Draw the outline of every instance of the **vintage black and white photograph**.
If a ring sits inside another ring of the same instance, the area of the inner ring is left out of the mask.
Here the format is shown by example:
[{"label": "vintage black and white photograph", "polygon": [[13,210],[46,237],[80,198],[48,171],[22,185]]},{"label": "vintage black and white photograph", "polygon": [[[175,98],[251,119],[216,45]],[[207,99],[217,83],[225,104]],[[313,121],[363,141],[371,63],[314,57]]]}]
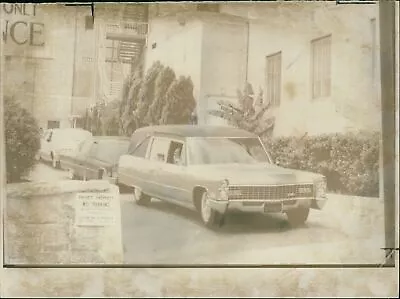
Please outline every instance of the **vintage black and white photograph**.
[{"label": "vintage black and white photograph", "polygon": [[[2,133],[3,138],[2,171],[5,183],[2,201],[3,233],[3,265],[12,267],[74,266],[174,267],[240,265],[341,267],[373,265],[377,268],[398,265],[398,198],[395,205],[395,114],[398,110],[392,68],[398,70],[398,52],[382,46],[384,40],[382,25],[383,9],[378,1],[358,4],[329,1],[276,1],[254,2],[233,2],[61,3],[55,4],[1,3],[1,89],[3,109]],[[367,296],[390,296],[398,291],[394,268],[356,287]],[[393,13],[398,4],[387,0],[386,12]],[[118,277],[112,277],[108,284],[118,290]],[[398,25],[388,23],[398,42]],[[7,294],[23,294],[11,285]],[[353,289],[351,294],[337,292],[329,295],[358,295]]]}]

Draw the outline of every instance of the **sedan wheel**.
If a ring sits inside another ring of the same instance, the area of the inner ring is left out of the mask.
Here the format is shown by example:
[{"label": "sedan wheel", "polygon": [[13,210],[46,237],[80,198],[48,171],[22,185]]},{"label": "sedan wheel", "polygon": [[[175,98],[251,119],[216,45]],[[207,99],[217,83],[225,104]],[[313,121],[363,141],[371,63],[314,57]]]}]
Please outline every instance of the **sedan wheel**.
[{"label": "sedan wheel", "polygon": [[288,219],[289,222],[292,227],[296,227],[304,224],[308,218],[309,212],[310,209],[305,207],[300,207],[293,209],[286,212]]},{"label": "sedan wheel", "polygon": [[219,226],[221,226],[223,221],[223,215],[219,213],[219,212],[212,209],[209,204],[209,201],[207,192],[203,192],[200,203],[200,214],[203,222],[207,227],[212,228]]},{"label": "sedan wheel", "polygon": [[138,188],[134,188],[133,194],[133,198],[136,203],[136,204],[141,205],[148,205],[151,201],[151,197],[148,195],[144,193]]}]

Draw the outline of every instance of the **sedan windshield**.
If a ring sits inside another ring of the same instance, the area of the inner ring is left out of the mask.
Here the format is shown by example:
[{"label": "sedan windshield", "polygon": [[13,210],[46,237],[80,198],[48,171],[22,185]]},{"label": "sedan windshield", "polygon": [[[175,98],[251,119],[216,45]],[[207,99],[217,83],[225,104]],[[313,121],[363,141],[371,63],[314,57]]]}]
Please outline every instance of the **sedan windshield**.
[{"label": "sedan windshield", "polygon": [[247,164],[264,162],[271,163],[271,162],[261,143],[258,138],[209,138],[198,137],[194,138],[189,138],[188,143],[188,149],[190,160],[190,164],[215,164],[238,163],[242,163]]}]

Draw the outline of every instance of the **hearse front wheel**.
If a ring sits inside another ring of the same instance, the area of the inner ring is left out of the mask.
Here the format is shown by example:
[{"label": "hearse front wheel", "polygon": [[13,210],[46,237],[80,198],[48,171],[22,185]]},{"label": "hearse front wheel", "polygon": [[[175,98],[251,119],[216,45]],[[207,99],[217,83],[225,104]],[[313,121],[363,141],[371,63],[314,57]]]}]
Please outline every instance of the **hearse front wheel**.
[{"label": "hearse front wheel", "polygon": [[220,227],[223,223],[223,215],[217,211],[211,208],[209,204],[209,201],[207,192],[203,192],[200,200],[198,205],[201,218],[205,226],[209,228],[213,228]]},{"label": "hearse front wheel", "polygon": [[300,207],[293,209],[289,210],[286,212],[289,224],[293,227],[295,227],[303,225],[306,221],[308,217],[310,209],[307,207]]},{"label": "hearse front wheel", "polygon": [[134,188],[133,193],[133,198],[136,203],[136,204],[145,206],[149,204],[151,201],[151,197],[148,195],[144,193],[138,188]]}]

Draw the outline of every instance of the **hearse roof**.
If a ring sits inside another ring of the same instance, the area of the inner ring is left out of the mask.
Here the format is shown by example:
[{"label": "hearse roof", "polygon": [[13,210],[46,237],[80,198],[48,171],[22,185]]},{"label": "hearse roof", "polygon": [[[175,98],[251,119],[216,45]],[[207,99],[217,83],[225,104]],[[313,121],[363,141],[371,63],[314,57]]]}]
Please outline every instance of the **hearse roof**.
[{"label": "hearse roof", "polygon": [[172,135],[183,137],[241,137],[241,138],[245,137],[252,138],[257,137],[257,135],[247,131],[233,127],[226,126],[208,125],[162,125],[158,126],[151,126],[139,128],[135,132],[154,134],[156,133]]}]

